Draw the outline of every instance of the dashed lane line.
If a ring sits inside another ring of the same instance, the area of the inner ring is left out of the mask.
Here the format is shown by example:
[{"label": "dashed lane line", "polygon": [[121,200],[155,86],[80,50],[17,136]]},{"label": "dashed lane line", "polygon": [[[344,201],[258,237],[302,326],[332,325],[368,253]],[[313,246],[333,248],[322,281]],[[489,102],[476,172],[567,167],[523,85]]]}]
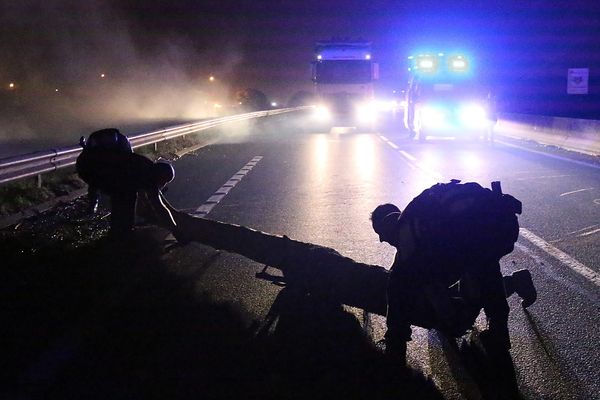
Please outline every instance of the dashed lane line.
[{"label": "dashed lane line", "polygon": [[382,135],[379,135],[379,137],[391,147],[395,149],[398,149],[398,146],[392,142],[386,137]]},{"label": "dashed lane line", "polygon": [[562,178],[569,177],[573,175],[564,174],[560,174],[562,175],[547,175],[530,177],[520,178],[516,178],[517,181],[522,181],[540,179],[545,179]]},{"label": "dashed lane line", "polygon": [[405,157],[413,162],[417,160],[416,157],[415,157],[408,153],[402,150],[400,150],[400,153]]},{"label": "dashed lane line", "polygon": [[596,286],[600,286],[600,275],[596,272],[575,259],[526,229],[524,228],[520,228],[520,235],[528,240],[542,250],[555,258],[575,272],[585,278]]},{"label": "dashed lane line", "polygon": [[[600,275],[596,272],[541,238],[524,228],[520,228],[520,235],[548,254],[557,259],[572,270],[585,278],[596,286],[600,286]],[[436,179],[443,179],[442,175],[421,164],[416,158],[403,150],[399,150],[405,161],[411,165],[415,166],[425,172],[430,176]],[[587,236],[600,231],[600,228],[581,235]],[[380,134],[380,138],[387,143],[392,143],[384,136]],[[578,191],[568,192],[562,195],[570,194]],[[553,178],[560,176],[548,176]],[[598,199],[598,204],[600,204],[600,199]],[[559,177],[564,177],[564,174]]]},{"label": "dashed lane line", "polygon": [[193,215],[203,217],[210,213],[215,206],[222,201],[225,196],[252,170],[263,157],[264,156],[256,156],[250,160],[250,161],[223,184],[220,188],[192,213]]},{"label": "dashed lane line", "polygon": [[575,231],[569,232],[568,235],[571,235],[583,232],[596,227],[599,225],[597,224],[592,224],[594,225],[587,226],[583,228],[579,229]]},{"label": "dashed lane line", "polygon": [[[552,245],[525,228],[520,228],[520,234],[535,245],[548,254],[554,257],[572,270],[585,278],[589,281],[597,286],[600,286],[600,275],[591,269],[562,251]],[[443,179],[442,175],[423,165],[413,156],[403,150],[399,150],[399,152],[408,163],[417,167],[435,179]],[[385,137],[380,135],[381,139],[387,143],[392,143]],[[588,234],[596,233],[599,230],[594,230]],[[553,178],[558,176],[548,176]],[[559,177],[565,177],[563,175]]]},{"label": "dashed lane line", "polygon": [[382,140],[391,147],[398,151],[402,158],[411,168],[415,169],[419,169],[431,178],[440,182],[445,180],[446,178],[441,174],[420,162],[415,157],[403,150],[400,150],[398,146],[383,135],[378,135]]},{"label": "dashed lane line", "polygon": [[587,232],[579,234],[578,237],[583,237],[587,236],[600,232],[600,228]]},{"label": "dashed lane line", "polygon": [[585,189],[581,189],[567,192],[560,194],[560,197],[577,193],[586,191],[593,190],[593,188],[583,188]]}]

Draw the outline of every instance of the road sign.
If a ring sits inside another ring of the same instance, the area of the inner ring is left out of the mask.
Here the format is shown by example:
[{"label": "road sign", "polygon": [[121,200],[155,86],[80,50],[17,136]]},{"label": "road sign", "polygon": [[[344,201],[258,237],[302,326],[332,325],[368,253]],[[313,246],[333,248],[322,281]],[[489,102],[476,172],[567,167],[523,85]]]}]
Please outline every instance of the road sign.
[{"label": "road sign", "polygon": [[572,68],[568,69],[567,86],[567,94],[588,94],[588,90],[589,68]]}]

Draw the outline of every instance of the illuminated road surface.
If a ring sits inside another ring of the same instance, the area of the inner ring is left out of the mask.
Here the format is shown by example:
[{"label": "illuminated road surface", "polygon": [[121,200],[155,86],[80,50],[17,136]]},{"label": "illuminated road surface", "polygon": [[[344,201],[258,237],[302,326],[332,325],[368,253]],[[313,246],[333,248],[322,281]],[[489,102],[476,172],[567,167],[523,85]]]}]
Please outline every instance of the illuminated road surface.
[{"label": "illuminated road surface", "polygon": [[[500,144],[493,146],[472,142],[437,140],[422,144],[407,140],[404,132],[368,133],[317,133],[290,127],[290,119],[279,124],[257,127],[253,133],[231,138],[230,142],[209,146],[177,161],[177,176],[167,195],[176,207],[217,219],[332,247],[358,261],[386,266],[391,264],[394,252],[389,246],[379,243],[370,226],[369,212],[380,203],[394,202],[402,208],[415,196],[434,183],[454,178],[489,185],[492,180],[500,180],[504,191],[522,200],[524,211],[520,219],[522,234],[514,252],[502,260],[503,271],[508,273],[521,268],[530,268],[539,292],[538,302],[525,313],[515,298],[510,298],[512,354],[520,390],[529,398],[597,398],[600,392],[599,308],[600,228],[600,172],[597,168],[555,159]],[[481,395],[469,371],[444,357],[437,334],[415,329],[409,348],[409,364],[431,378],[446,398],[476,398]],[[253,277],[257,268],[255,264],[239,261],[239,266],[225,270],[222,265],[211,266],[195,285],[225,300],[242,303],[253,318],[263,318],[280,288],[258,284]],[[382,317],[364,316],[359,310],[352,310],[377,342],[385,332],[385,321]],[[193,251],[188,247],[173,253],[171,262],[193,265]],[[478,324],[483,328],[485,320],[481,315]]]}]

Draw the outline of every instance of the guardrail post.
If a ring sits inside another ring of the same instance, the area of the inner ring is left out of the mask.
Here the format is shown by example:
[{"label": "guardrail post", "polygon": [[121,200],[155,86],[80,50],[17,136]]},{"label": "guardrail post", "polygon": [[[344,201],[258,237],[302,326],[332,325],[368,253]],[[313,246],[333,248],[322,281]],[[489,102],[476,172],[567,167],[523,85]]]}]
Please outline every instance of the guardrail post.
[{"label": "guardrail post", "polygon": [[154,152],[157,152],[158,150],[158,144],[156,141],[153,145],[154,149]]},{"label": "guardrail post", "polygon": [[42,186],[43,181],[42,180],[42,174],[38,174],[36,177],[36,184],[37,188],[41,188]]}]

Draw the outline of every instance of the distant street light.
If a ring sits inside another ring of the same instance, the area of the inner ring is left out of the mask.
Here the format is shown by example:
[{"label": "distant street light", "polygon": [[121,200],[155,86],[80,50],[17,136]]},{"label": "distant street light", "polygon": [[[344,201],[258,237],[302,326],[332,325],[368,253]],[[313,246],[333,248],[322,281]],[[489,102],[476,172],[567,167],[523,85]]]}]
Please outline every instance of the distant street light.
[{"label": "distant street light", "polygon": [[59,92],[59,89],[57,88],[56,87],[55,92]]},{"label": "distant street light", "polygon": [[209,78],[209,81],[214,82],[215,81],[215,77],[211,75]]},{"label": "distant street light", "polygon": [[277,106],[277,102],[272,102],[271,105],[272,107],[276,107]]},{"label": "distant street light", "polygon": [[15,89],[15,85],[12,81],[11,84],[10,82],[8,86],[10,90]]},{"label": "distant street light", "polygon": [[106,75],[103,73],[101,75],[100,73],[100,78],[105,78]]}]

